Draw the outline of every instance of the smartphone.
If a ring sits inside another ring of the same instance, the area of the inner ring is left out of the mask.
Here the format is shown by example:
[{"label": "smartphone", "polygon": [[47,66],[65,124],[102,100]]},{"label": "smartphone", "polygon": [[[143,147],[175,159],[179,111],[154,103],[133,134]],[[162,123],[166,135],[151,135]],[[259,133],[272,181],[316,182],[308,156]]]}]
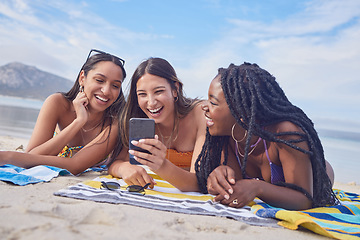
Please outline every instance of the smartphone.
[{"label": "smartphone", "polygon": [[[152,138],[154,138],[155,134],[155,122],[153,119],[143,118],[131,118],[129,121],[129,149],[131,149],[137,151],[145,152],[151,154],[148,151],[133,145],[130,141],[135,140],[137,141],[141,139]],[[131,164],[141,164],[135,160],[133,155],[129,153],[129,159]]]}]

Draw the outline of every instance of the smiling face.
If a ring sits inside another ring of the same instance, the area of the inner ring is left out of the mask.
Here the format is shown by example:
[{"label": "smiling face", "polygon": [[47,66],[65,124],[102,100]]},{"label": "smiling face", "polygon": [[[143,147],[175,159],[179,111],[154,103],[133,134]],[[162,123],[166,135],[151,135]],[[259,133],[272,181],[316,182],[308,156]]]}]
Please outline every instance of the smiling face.
[{"label": "smiling face", "polygon": [[154,119],[156,123],[163,123],[170,120],[173,121],[175,108],[174,107],[174,99],[177,95],[176,90],[172,89],[169,83],[166,79],[152,74],[146,73],[139,79],[136,85],[136,90],[137,98],[139,106],[142,110],[149,118]]},{"label": "smiling face", "polygon": [[208,93],[208,100],[203,106],[203,110],[205,111],[205,115],[207,122],[207,126],[211,135],[216,136],[220,136],[231,135],[231,128],[236,121],[234,117],[232,116],[224,95],[220,81],[220,75],[219,75],[213,79],[210,85]]},{"label": "smiling face", "polygon": [[111,106],[118,97],[121,90],[121,86],[123,78],[123,73],[121,68],[117,65],[112,62],[108,61],[103,61],[96,64],[93,69],[88,72],[87,76],[84,75],[84,71],[80,72],[79,84],[84,87],[84,91],[86,95],[89,100],[88,108],[92,110],[103,111],[107,108]]}]

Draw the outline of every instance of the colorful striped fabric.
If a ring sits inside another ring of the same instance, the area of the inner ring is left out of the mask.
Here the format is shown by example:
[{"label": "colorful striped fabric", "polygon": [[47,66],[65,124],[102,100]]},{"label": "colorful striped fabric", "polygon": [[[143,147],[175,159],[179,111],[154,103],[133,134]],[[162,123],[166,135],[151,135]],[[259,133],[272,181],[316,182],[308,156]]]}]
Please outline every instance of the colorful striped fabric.
[{"label": "colorful striped fabric", "polygon": [[333,190],[340,201],[341,199],[341,205],[328,207],[316,208],[303,211],[291,211],[279,208],[275,208],[265,203],[259,203],[253,206],[252,205],[252,210],[257,216],[269,218],[279,219],[278,224],[289,229],[298,229],[299,225],[311,231],[332,238],[339,239],[360,240],[360,195],[353,193],[346,192],[336,189]]},{"label": "colorful striped fabric", "polygon": [[[86,181],[59,191],[54,193],[57,196],[69,197],[79,199],[118,204],[125,204],[147,208],[158,210],[197,215],[205,215],[231,218],[236,220],[245,222],[252,225],[279,227],[275,219],[259,217],[252,213],[250,205],[239,209],[229,207],[212,201],[213,196],[208,194],[203,194],[195,192],[182,192],[174,187],[170,184],[148,170],[149,174],[154,178],[157,183],[153,189],[145,189],[145,195],[137,194],[132,193],[126,190],[127,185],[122,179],[114,178],[109,175],[98,177],[90,181]],[[101,189],[101,181],[108,183],[118,183],[121,187],[115,191],[111,191],[107,189]]]},{"label": "colorful striped fabric", "polygon": [[[109,175],[98,177],[92,180],[84,182],[53,193],[58,196],[69,197],[79,199],[118,204],[125,204],[159,210],[190,214],[217,216],[226,217],[245,222],[252,225],[276,227],[280,226],[294,230],[301,226],[321,235],[337,239],[355,239],[360,240],[360,196],[356,194],[346,192],[339,190],[333,190],[341,201],[342,205],[330,207],[309,209],[305,211],[291,211],[272,207],[257,199],[250,205],[240,209],[232,208],[212,201],[213,196],[194,192],[182,192],[177,189],[167,182],[160,178],[151,171],[147,170],[157,183],[153,189],[145,189],[145,195],[134,194],[126,190],[127,184],[121,179],[115,178]],[[113,191],[101,188],[101,181],[108,182],[117,182],[121,187],[120,189]]]}]

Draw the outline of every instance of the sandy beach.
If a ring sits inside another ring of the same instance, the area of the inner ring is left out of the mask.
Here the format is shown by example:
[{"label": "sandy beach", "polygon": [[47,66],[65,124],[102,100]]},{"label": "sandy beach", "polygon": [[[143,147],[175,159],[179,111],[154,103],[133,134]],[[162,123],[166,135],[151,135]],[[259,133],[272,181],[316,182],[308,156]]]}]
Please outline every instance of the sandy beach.
[{"label": "sandy beach", "polygon": [[[112,238],[121,239],[215,239],[239,239],[245,237],[249,239],[301,239],[329,239],[306,230],[290,230],[280,227],[279,228],[252,226],[242,222],[219,217],[190,215],[160,211],[126,205],[101,203],[56,196],[52,194],[59,190],[83,181],[93,179],[103,173],[90,172],[77,176],[60,176],[47,183],[41,183],[24,186],[18,186],[0,181],[1,196],[0,201],[0,239],[108,239]],[[25,147],[28,141],[27,139],[0,136],[0,150],[14,150],[21,146]],[[336,182],[335,188],[360,194],[360,185],[346,184]]]}]

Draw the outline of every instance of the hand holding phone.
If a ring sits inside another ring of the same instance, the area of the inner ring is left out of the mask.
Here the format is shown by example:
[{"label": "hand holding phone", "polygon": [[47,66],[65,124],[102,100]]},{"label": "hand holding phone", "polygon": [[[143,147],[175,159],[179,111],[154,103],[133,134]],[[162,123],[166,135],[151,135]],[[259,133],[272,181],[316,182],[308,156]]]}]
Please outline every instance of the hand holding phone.
[{"label": "hand holding phone", "polygon": [[[131,118],[129,121],[129,149],[137,151],[144,152],[151,154],[151,153],[139,147],[133,145],[131,142],[133,140],[139,141],[140,139],[153,138],[154,138],[155,134],[155,122],[153,119],[143,118]],[[141,164],[135,160],[133,155],[129,153],[130,163],[133,164]]]}]

